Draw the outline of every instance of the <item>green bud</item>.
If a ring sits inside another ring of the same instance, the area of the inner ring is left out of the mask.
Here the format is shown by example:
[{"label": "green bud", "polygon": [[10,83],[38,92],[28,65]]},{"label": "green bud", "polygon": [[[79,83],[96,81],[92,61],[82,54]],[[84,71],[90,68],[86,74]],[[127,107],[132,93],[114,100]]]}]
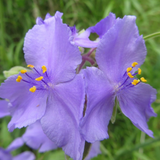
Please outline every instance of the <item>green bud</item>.
[{"label": "green bud", "polygon": [[26,69],[24,70],[29,70],[24,67],[20,66],[14,66],[16,67],[13,67],[9,70],[7,71],[3,71],[4,77],[7,78],[13,75],[15,75],[19,73],[20,71]]}]

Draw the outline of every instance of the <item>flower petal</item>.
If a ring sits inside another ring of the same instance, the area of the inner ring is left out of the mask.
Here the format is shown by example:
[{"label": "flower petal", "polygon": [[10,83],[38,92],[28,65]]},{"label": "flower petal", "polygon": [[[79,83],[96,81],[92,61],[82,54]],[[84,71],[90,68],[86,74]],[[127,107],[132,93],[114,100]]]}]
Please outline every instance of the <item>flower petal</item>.
[{"label": "flower petal", "polygon": [[[12,156],[9,152],[4,149],[0,147],[0,160],[8,160],[12,160]],[[3,158],[4,159],[2,159],[2,158]]]},{"label": "flower petal", "polygon": [[101,39],[103,35],[114,25],[116,21],[116,17],[115,14],[111,13],[107,16],[107,17],[103,19],[94,26],[89,28],[88,29],[93,33],[97,33]]},{"label": "flower petal", "polygon": [[0,100],[0,118],[1,118],[5,116],[10,115],[9,111],[8,110],[8,102],[5,100]]},{"label": "flower petal", "polygon": [[84,95],[85,95],[84,90],[83,79],[82,75],[77,75],[72,81],[65,83],[56,85],[53,91],[52,95],[49,96],[48,100],[47,109],[45,114],[41,120],[42,128],[44,132],[58,147],[62,147],[65,153],[66,154],[73,158],[78,160],[82,159],[82,155],[84,147],[84,142],[85,142],[83,138],[79,132],[79,122],[83,115],[83,111]]},{"label": "flower petal", "polygon": [[100,148],[100,141],[98,141],[94,142],[91,146],[91,148],[88,155],[87,156],[84,160],[89,160],[94,157],[95,157],[99,154],[101,153]]},{"label": "flower petal", "polygon": [[77,36],[72,43],[73,44],[81,47],[90,48],[94,48],[98,46],[99,41],[92,41],[88,38],[87,37],[81,38],[78,36]]},{"label": "flower petal", "polygon": [[96,57],[97,62],[99,67],[107,76],[109,80],[115,82],[113,83],[119,82],[126,71],[127,68],[130,67],[133,62],[138,62],[138,65],[132,70],[134,71],[143,63],[146,55],[146,49],[144,41],[142,37],[143,36],[139,36],[138,29],[136,25],[135,20],[136,18],[133,16],[126,16],[122,19],[117,19],[115,25],[104,35],[99,44],[97,48]]},{"label": "flower petal", "polygon": [[55,149],[57,148],[55,144],[45,135],[42,129],[41,125],[39,121],[36,122],[27,127],[26,131],[23,136],[23,139],[26,144],[30,147],[37,150],[38,148],[39,150],[39,152],[44,152]]},{"label": "flower petal", "polygon": [[92,41],[89,39],[90,33],[97,33],[101,39],[103,35],[115,24],[116,18],[114,14],[112,13],[110,13],[107,17],[103,19],[94,26],[90,27],[85,31],[82,33],[78,35],[79,34],[75,34],[73,39],[72,44],[74,44],[78,46],[89,48],[94,48],[98,46],[99,42],[99,40],[97,41]]},{"label": "flower petal", "polygon": [[117,97],[119,101],[120,107],[123,113],[131,120],[134,125],[147,134],[152,137],[153,137],[153,133],[148,128],[147,122],[150,117],[152,116],[156,116],[156,115],[151,107],[151,103],[156,100],[156,90],[149,85],[147,84],[141,83],[131,88],[125,89],[120,91],[120,93],[118,93]]},{"label": "flower petal", "polygon": [[36,67],[40,67],[43,65],[45,65],[49,71],[50,69],[56,83],[67,81],[72,79],[75,75],[75,70],[78,64],[80,64],[82,59],[78,47],[71,44],[69,39],[72,33],[71,33],[70,29],[67,25],[62,23],[62,19],[61,18],[62,14],[60,12],[56,12],[55,16],[45,19],[44,22],[39,25],[35,25],[26,35],[24,43],[24,48],[25,57],[27,64],[31,64],[35,66]]},{"label": "flower petal", "polygon": [[10,104],[9,108],[9,112],[11,113],[12,118],[9,124],[8,125],[9,130],[13,132],[14,128],[21,128],[28,125],[33,123],[39,119],[44,115],[46,107],[46,103],[48,94],[43,90],[38,90],[34,93],[32,93],[29,91],[29,87],[27,83],[23,82],[16,82],[17,75],[16,75],[8,78],[5,82],[6,83],[2,83],[0,89],[0,97],[4,98],[5,99],[9,99]]},{"label": "flower petal", "polygon": [[8,146],[6,150],[9,152],[10,152],[19,148],[22,146],[23,146],[24,143],[21,137],[20,137],[18,138],[17,138]]},{"label": "flower petal", "polygon": [[82,119],[81,126],[81,131],[86,141],[92,143],[98,140],[102,140],[109,137],[107,132],[108,128],[107,127],[112,115],[112,112],[114,104],[114,95],[112,86],[109,83],[102,71],[94,67],[90,67],[83,71],[85,78],[86,85],[87,103],[86,112],[84,118]]},{"label": "flower petal", "polygon": [[13,160],[35,160],[35,155],[31,152],[28,151],[24,152],[14,157],[13,156]]},{"label": "flower petal", "polygon": [[99,41],[91,41],[89,38],[91,31],[92,30],[88,29],[87,30],[79,34],[78,33],[73,36],[73,39],[71,43],[76,45],[79,46],[87,48],[93,48],[97,47]]},{"label": "flower petal", "polygon": [[[52,17],[48,12],[45,17],[45,19],[51,18]],[[63,15],[62,13],[58,12],[58,14],[62,14],[60,17]]]}]

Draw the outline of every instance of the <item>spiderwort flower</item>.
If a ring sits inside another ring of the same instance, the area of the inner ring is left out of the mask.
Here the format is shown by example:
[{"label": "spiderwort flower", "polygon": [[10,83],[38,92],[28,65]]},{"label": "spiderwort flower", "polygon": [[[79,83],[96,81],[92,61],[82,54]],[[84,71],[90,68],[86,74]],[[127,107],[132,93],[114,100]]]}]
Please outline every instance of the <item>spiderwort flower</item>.
[{"label": "spiderwort flower", "polygon": [[0,148],[0,159],[3,160],[34,160],[35,158],[34,154],[31,152],[27,151],[22,153],[18,155],[13,157],[10,152],[12,152],[12,151],[17,149],[23,145],[24,143],[22,139],[23,138],[16,138],[7,148],[7,149]]},{"label": "spiderwort flower", "polygon": [[38,18],[37,23],[26,35],[24,43],[24,47],[25,59],[31,71],[23,70],[17,75],[9,77],[0,87],[0,97],[8,99],[12,105],[9,109],[12,117],[8,127],[11,132],[15,128],[20,128],[25,127],[39,120],[42,126],[44,133],[54,142],[57,147],[62,147],[66,154],[67,154],[74,159],[80,159],[82,155],[84,146],[84,141],[79,132],[79,122],[83,115],[84,92],[83,79],[83,75],[76,75],[76,71],[77,65],[81,63],[81,56],[78,47],[71,44],[70,41],[70,37],[72,34],[70,28],[65,24],[63,24],[61,19],[62,13],[56,12],[55,16],[52,17],[47,13],[45,20]]},{"label": "spiderwort flower", "polygon": [[104,138],[108,138],[107,127],[108,123],[111,118],[114,105],[116,97],[119,102],[120,107],[125,116],[129,118],[135,126],[153,138],[153,133],[148,129],[147,122],[150,117],[156,115],[151,107],[151,103],[156,99],[156,90],[149,85],[144,83],[146,82],[145,78],[138,79],[134,76],[141,73],[140,65],[143,63],[146,56],[146,49],[143,38],[139,35],[134,16],[126,16],[122,19],[117,19],[115,25],[106,32],[101,39],[97,48],[96,55],[96,59],[99,69],[92,67],[88,68],[83,71],[86,83],[87,102],[87,106],[86,113],[83,120],[81,124],[81,131],[87,141],[92,142],[96,140],[103,140]]}]

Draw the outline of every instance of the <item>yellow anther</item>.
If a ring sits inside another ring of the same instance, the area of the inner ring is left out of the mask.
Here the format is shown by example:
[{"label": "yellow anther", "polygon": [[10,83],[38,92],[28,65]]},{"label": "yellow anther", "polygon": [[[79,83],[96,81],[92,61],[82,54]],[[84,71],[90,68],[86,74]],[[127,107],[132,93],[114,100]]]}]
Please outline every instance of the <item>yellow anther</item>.
[{"label": "yellow anther", "polygon": [[147,82],[147,80],[143,77],[142,77],[139,79],[143,82]]},{"label": "yellow anther", "polygon": [[141,72],[141,69],[139,67],[138,69],[138,73],[140,76]]},{"label": "yellow anther", "polygon": [[129,72],[126,74],[131,78],[135,77]]},{"label": "yellow anther", "polygon": [[21,70],[20,72],[23,74],[24,74],[28,71],[26,70]]},{"label": "yellow anther", "polygon": [[132,67],[134,67],[139,64],[137,62],[133,62],[132,65]]},{"label": "yellow anther", "polygon": [[34,68],[34,65],[29,64],[28,66],[27,64],[27,67]]},{"label": "yellow anther", "polygon": [[42,68],[44,74],[47,70],[46,66],[44,64],[42,67]]},{"label": "yellow anther", "polygon": [[19,75],[16,80],[18,82],[20,82],[22,79],[21,75],[20,77]]},{"label": "yellow anther", "polygon": [[140,81],[139,79],[137,80],[138,79],[134,79],[132,83],[133,85],[137,85]]},{"label": "yellow anther", "polygon": [[127,70],[127,72],[130,72],[132,69],[132,67],[128,67]]},{"label": "yellow anther", "polygon": [[37,81],[41,81],[43,78],[43,76],[41,76],[35,79]]},{"label": "yellow anther", "polygon": [[33,93],[36,91],[36,87],[34,86],[30,88],[29,91]]}]

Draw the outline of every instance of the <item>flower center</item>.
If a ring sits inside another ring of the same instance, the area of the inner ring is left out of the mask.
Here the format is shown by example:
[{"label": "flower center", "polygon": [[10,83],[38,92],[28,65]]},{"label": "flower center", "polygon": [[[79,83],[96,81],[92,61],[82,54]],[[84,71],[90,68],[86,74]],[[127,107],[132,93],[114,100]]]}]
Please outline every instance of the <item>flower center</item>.
[{"label": "flower center", "polygon": [[17,82],[21,82],[21,81],[25,82],[31,86],[29,90],[29,91],[34,93],[37,90],[45,90],[49,88],[51,85],[53,89],[53,84],[51,83],[47,73],[47,69],[45,65],[44,64],[41,68],[41,71],[38,71],[34,66],[29,64],[27,67],[31,68],[33,72],[27,72],[27,70],[21,70],[20,73],[22,74],[18,75],[18,76],[16,80]]},{"label": "flower center", "polygon": [[138,74],[139,75],[141,75],[141,70],[142,69],[138,68],[138,71],[132,74],[132,72],[131,74],[133,68],[137,65],[139,64],[137,62],[133,62],[130,68],[129,66],[126,70],[126,71],[123,76],[123,82],[121,83],[120,84],[117,88],[117,90],[127,88],[133,87],[137,85],[141,82],[147,82],[147,80],[143,77],[139,78],[141,79],[136,79],[134,76]]}]

